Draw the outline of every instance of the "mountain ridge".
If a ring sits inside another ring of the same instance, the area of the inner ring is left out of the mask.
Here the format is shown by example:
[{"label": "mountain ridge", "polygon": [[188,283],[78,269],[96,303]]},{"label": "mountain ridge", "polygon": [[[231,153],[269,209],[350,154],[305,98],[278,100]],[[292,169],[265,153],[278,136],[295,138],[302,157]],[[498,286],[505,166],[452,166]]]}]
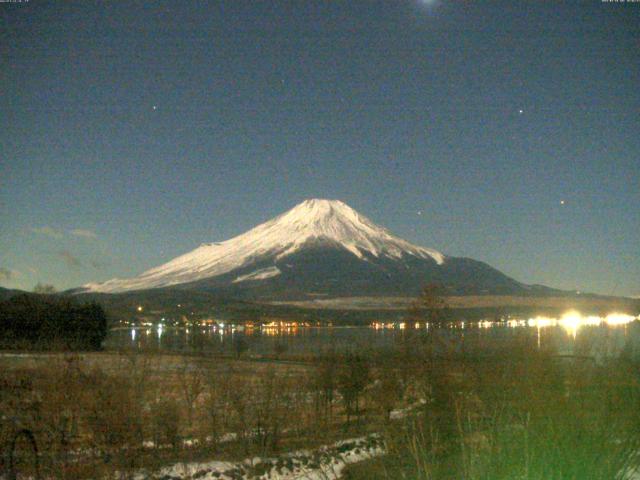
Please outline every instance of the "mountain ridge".
[{"label": "mountain ridge", "polygon": [[203,244],[193,250],[129,279],[113,279],[105,282],[85,284],[78,292],[119,293],[141,290],[168,288],[214,291],[230,297],[252,299],[292,299],[320,295],[334,296],[417,294],[426,283],[442,284],[445,294],[517,294],[526,292],[530,287],[511,278],[486,263],[467,258],[448,256],[436,250],[416,245],[396,236],[339,200],[309,199],[278,216],[226,241]]},{"label": "mountain ridge", "polygon": [[439,264],[444,263],[445,256],[438,251],[414,245],[392,234],[339,200],[311,199],[298,204],[288,211],[237,236],[222,242],[204,243],[195,249],[164,264],[146,271],[130,280],[114,279],[101,283],[92,283],[82,286],[89,291],[112,293],[137,289],[158,288],[188,283],[223,274],[246,265],[253,259],[268,255],[274,256],[278,260],[298,251],[310,242],[322,239],[336,243],[361,259],[370,254],[375,257],[386,256],[398,259],[404,252],[424,259],[429,257]]}]

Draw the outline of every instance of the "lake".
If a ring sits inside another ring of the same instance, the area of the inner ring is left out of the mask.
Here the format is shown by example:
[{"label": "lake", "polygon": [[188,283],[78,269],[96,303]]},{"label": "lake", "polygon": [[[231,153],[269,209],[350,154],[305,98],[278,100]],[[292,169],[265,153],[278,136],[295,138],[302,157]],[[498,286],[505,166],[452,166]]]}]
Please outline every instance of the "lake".
[{"label": "lake", "polygon": [[550,350],[561,355],[581,354],[599,358],[620,354],[624,348],[640,353],[640,318],[626,315],[610,315],[606,317],[584,317],[577,313],[570,313],[558,318],[511,319],[507,321],[456,322],[437,328],[423,324],[416,329],[403,324],[376,323],[369,326],[343,327],[313,327],[305,326],[275,328],[245,328],[241,326],[217,325],[182,327],[173,327],[161,324],[144,327],[118,327],[111,330],[104,345],[109,349],[128,349],[217,354],[233,354],[240,344],[247,355],[273,355],[277,352],[291,355],[310,354],[319,354],[333,349],[337,351],[358,350],[382,350],[391,348],[412,336],[417,338],[435,330],[440,348],[456,352],[465,351],[492,351],[509,348],[515,345],[525,345],[531,348]]}]

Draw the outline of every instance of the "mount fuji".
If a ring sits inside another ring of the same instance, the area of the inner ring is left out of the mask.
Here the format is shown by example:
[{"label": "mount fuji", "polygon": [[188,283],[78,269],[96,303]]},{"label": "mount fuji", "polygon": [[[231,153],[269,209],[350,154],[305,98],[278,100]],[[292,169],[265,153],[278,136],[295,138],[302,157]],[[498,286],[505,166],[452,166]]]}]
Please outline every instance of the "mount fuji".
[{"label": "mount fuji", "polygon": [[435,250],[415,245],[393,235],[339,200],[311,199],[303,202],[279,216],[227,241],[204,244],[192,251],[130,279],[114,279],[101,283],[86,284],[77,292],[92,293],[115,293],[168,288],[216,292],[238,298],[268,299],[287,299],[324,297],[414,295],[426,284],[435,283],[442,285],[448,294],[526,294],[538,288],[520,283],[482,262],[466,258],[450,257]]}]

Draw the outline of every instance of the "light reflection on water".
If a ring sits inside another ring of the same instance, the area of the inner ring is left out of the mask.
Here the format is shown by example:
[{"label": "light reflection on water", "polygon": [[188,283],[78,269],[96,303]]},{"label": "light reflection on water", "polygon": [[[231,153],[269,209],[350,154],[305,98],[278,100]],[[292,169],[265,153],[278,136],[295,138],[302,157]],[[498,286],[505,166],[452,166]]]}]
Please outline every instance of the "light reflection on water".
[{"label": "light reflection on water", "polygon": [[[116,328],[111,331],[105,343],[106,348],[160,349],[174,351],[204,352],[214,354],[233,354],[241,343],[248,355],[273,355],[276,351],[288,354],[317,354],[332,350],[340,351],[361,349],[382,350],[391,348],[412,335],[425,335],[436,327],[425,323],[383,323],[373,322],[370,326],[352,327],[317,327],[285,325],[281,328],[249,328],[227,325],[223,328],[217,325],[182,327],[175,327],[159,324],[154,328]],[[437,335],[455,351],[492,350],[511,347],[515,344],[547,349],[562,354],[580,353],[599,357],[619,354],[625,348],[640,353],[640,321],[640,317],[614,313],[603,317],[584,316],[574,311],[569,311],[558,318],[540,317],[525,319],[509,319],[505,321],[454,322],[437,330]]]}]

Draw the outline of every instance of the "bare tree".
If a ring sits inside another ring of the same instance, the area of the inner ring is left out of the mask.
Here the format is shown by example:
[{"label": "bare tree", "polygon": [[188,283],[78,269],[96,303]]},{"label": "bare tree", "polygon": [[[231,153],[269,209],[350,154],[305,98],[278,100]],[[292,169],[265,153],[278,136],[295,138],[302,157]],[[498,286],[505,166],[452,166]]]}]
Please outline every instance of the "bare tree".
[{"label": "bare tree", "polygon": [[332,352],[322,358],[315,372],[315,388],[319,395],[318,400],[319,406],[322,410],[322,416],[325,421],[330,421],[332,416],[332,408],[336,389],[337,361],[335,352]]},{"label": "bare tree", "polygon": [[378,377],[374,387],[370,392],[373,403],[381,410],[386,420],[390,419],[391,413],[396,404],[403,396],[404,385],[398,373],[397,369],[384,366],[378,370]]},{"label": "bare tree", "polygon": [[236,336],[233,341],[233,347],[235,352],[236,358],[236,359],[240,359],[240,358],[244,352],[245,353],[249,348],[248,342],[247,341],[244,337],[240,336]]},{"label": "bare tree", "polygon": [[356,354],[348,354],[338,376],[338,388],[343,398],[344,403],[347,416],[347,424],[349,424],[352,413],[359,418],[360,410],[359,399],[366,386],[369,381],[370,375],[370,370],[368,362],[363,356]]},{"label": "bare tree", "polygon": [[443,286],[434,283],[427,285],[423,288],[421,293],[411,305],[409,311],[409,320],[413,322],[427,322],[431,324],[438,324],[443,322],[446,318],[447,304],[443,294]]},{"label": "bare tree", "polygon": [[193,414],[195,406],[199,398],[204,392],[204,379],[203,372],[187,358],[183,359],[183,360],[179,375],[180,386],[187,409],[187,415],[188,425],[191,427],[193,420]]}]

